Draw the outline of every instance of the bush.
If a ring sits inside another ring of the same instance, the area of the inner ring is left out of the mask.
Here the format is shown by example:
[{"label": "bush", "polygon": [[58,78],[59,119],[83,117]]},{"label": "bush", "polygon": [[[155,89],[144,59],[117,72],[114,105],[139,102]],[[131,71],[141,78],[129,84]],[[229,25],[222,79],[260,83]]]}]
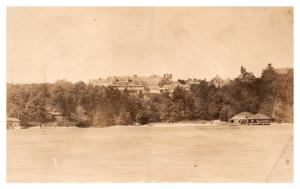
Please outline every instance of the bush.
[{"label": "bush", "polygon": [[139,124],[144,125],[148,123],[149,123],[150,119],[150,115],[146,112],[141,112],[137,114],[136,119],[136,120]]},{"label": "bush", "polygon": [[91,126],[91,119],[87,118],[82,119],[84,118],[80,118],[75,121],[75,125],[78,127],[87,127]]},{"label": "bush", "polygon": [[76,126],[74,122],[71,122],[67,120],[57,120],[55,123],[56,126],[67,127],[71,127]]},{"label": "bush", "polygon": [[56,123],[57,126],[66,126],[66,124],[64,120],[57,120]]}]

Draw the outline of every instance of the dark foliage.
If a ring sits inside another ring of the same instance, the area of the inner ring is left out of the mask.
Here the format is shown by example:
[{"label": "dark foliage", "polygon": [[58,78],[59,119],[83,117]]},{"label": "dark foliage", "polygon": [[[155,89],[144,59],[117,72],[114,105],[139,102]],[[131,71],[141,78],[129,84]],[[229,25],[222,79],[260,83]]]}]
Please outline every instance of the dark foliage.
[{"label": "dark foliage", "polygon": [[[280,121],[289,122],[293,122],[293,70],[291,69],[285,73],[278,74],[270,63],[262,73],[261,78],[257,78],[249,82],[245,82],[236,78],[223,87],[216,87],[205,80],[199,80],[199,84],[192,84],[190,92],[179,87],[175,88],[172,94],[166,93],[156,94],[150,95],[141,93],[137,95],[130,95],[127,90],[121,91],[112,87],[103,87],[87,85],[83,82],[73,83],[63,80],[58,81],[54,83],[34,84],[7,84],[7,110],[8,116],[20,118],[22,126],[27,126],[39,124],[44,124],[56,121],[49,113],[51,112],[60,112],[64,118],[64,122],[71,122],[79,127],[119,125],[130,125],[136,122],[140,124],[146,124],[150,122],[175,122],[183,120],[192,120],[196,119],[207,120],[212,120],[219,119],[225,121],[232,116],[242,111],[248,111],[254,113],[259,112],[272,117]],[[165,79],[159,84],[161,85],[170,83],[169,79]],[[178,80],[182,83],[187,83],[183,80]]]}]

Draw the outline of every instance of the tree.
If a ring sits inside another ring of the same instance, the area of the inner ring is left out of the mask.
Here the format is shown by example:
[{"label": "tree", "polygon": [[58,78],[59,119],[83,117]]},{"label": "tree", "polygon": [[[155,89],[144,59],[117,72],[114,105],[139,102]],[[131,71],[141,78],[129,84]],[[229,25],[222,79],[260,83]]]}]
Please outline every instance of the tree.
[{"label": "tree", "polygon": [[200,80],[200,83],[198,84],[193,84],[191,87],[191,93],[194,100],[194,109],[193,114],[196,119],[208,120],[210,117],[208,110],[208,106],[210,102],[209,96],[211,88],[206,80]]},{"label": "tree", "polygon": [[86,111],[84,109],[81,105],[79,105],[76,107],[76,111],[74,115],[73,113],[72,116],[76,126],[81,127],[87,127],[91,126],[91,119],[86,115]]},{"label": "tree", "polygon": [[115,123],[119,125],[129,125],[133,124],[132,118],[131,117],[130,112],[127,111],[123,109],[124,110],[121,110],[118,116],[117,115],[116,121]]},{"label": "tree", "polygon": [[268,64],[268,66],[263,70],[260,82],[259,90],[260,92],[260,100],[261,98],[260,107],[260,112],[271,117],[272,117],[273,111],[273,107],[275,100],[275,90],[276,83],[275,81],[278,76],[278,75],[272,65],[273,64]]}]

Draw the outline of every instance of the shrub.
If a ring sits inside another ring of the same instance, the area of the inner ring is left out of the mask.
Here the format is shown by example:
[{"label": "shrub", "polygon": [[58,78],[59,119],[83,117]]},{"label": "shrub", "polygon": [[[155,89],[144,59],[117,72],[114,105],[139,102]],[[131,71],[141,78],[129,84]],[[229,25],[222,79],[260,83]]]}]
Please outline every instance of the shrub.
[{"label": "shrub", "polygon": [[150,119],[150,115],[146,112],[139,112],[136,117],[136,120],[139,124],[144,125],[148,123],[149,123]]},{"label": "shrub", "polygon": [[78,119],[75,123],[77,127],[89,127],[91,124],[91,120],[89,119]]}]

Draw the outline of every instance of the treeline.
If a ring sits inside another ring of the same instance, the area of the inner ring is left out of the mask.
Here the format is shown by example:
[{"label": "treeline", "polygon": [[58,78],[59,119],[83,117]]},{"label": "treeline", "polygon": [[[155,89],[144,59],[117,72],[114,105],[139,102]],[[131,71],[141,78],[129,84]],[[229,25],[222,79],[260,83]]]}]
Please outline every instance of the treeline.
[{"label": "treeline", "polygon": [[104,87],[88,85],[83,82],[72,83],[64,80],[57,81],[56,83],[32,84],[7,84],[7,113],[9,117],[19,117],[22,126],[27,126],[41,124],[54,123],[55,121],[49,112],[59,112],[65,117],[64,121],[61,125],[74,125],[83,127],[94,126],[125,125],[130,125],[135,123],[144,124],[151,122],[175,122],[183,120],[214,120],[219,119],[225,121],[237,113],[244,111],[255,113],[259,112],[283,122],[293,122],[293,70],[291,69],[286,73],[278,74],[270,64],[263,71],[261,77],[250,81],[246,81],[236,78],[226,85],[222,87],[217,87],[204,80],[199,80],[199,84],[192,84],[190,92],[179,87],[175,88],[172,94],[166,93],[146,95],[147,94],[130,95],[128,90],[121,91],[112,87]]}]

